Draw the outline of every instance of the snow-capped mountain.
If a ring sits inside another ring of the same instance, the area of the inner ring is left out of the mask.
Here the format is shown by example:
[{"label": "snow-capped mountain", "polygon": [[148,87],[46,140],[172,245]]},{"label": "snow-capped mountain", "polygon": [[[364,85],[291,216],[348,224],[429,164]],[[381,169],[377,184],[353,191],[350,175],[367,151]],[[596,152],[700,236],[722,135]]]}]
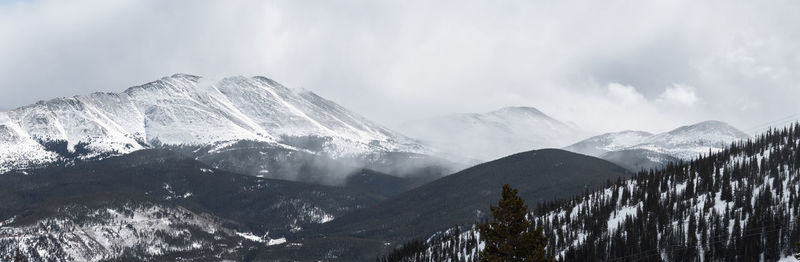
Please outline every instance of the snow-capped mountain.
[{"label": "snow-capped mountain", "polygon": [[84,159],[113,154],[123,154],[145,148],[169,146],[213,146],[218,152],[240,141],[252,141],[264,146],[298,152],[321,155],[331,158],[353,158],[390,152],[424,153],[425,149],[404,136],[382,127],[344,108],[309,91],[290,89],[266,77],[229,77],[216,81],[186,74],[176,74],[150,83],[130,88],[120,93],[101,93],[42,101],[35,104],[0,113],[0,172],[73,158]]},{"label": "snow-capped mountain", "polygon": [[405,123],[400,129],[403,133],[427,142],[452,155],[482,160],[490,160],[520,152],[544,148],[559,148],[575,142],[587,136],[587,133],[573,125],[562,122],[552,118],[533,107],[508,107],[483,114],[457,114]]},{"label": "snow-capped mountain", "polygon": [[565,148],[566,150],[587,155],[596,156],[600,156],[609,152],[623,150],[642,143],[654,134],[642,131],[627,131],[608,133],[589,138]]},{"label": "snow-capped mountain", "polygon": [[644,149],[667,154],[685,160],[697,157],[701,153],[706,154],[719,151],[730,145],[734,141],[742,140],[750,138],[750,136],[730,125],[720,121],[704,121],[693,125],[683,126],[668,132],[659,134],[649,137],[642,143],[635,146],[632,148]]},{"label": "snow-capped mountain", "polygon": [[750,136],[730,125],[720,121],[705,121],[691,125],[683,126],[673,130],[655,135],[641,131],[626,131],[614,133],[609,133],[593,137],[564,148],[566,150],[606,159],[634,170],[657,166],[677,159],[688,160],[694,158],[701,154],[720,151],[735,141],[748,139]]}]

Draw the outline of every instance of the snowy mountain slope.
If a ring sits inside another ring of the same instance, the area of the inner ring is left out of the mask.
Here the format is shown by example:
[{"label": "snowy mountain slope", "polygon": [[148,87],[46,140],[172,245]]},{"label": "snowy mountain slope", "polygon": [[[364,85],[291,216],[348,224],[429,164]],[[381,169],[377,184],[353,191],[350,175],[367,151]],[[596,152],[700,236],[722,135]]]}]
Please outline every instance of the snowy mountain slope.
[{"label": "snowy mountain slope", "polygon": [[726,123],[718,121],[705,121],[691,125],[683,126],[673,130],[655,135],[641,131],[626,131],[614,133],[609,133],[589,138],[564,148],[569,151],[599,157],[613,162],[635,171],[644,168],[658,167],[668,162],[681,159],[688,160],[703,154],[720,151],[735,141],[748,139],[750,136],[740,131],[734,127]]},{"label": "snowy mountain slope", "polygon": [[18,124],[12,121],[5,112],[0,112],[0,164],[0,173],[9,170],[12,163],[15,167],[25,168],[55,161],[58,157],[57,154],[48,151],[32,137],[25,132]]},{"label": "snowy mountain slope", "polygon": [[622,132],[607,133],[589,138],[564,148],[566,150],[578,153],[597,157],[609,152],[623,150],[642,143],[649,137],[653,136],[653,134],[642,131],[620,131]]},{"label": "snowy mountain slope", "polygon": [[[176,74],[144,85],[129,88],[122,93],[102,93],[43,101],[6,112],[0,113],[0,144],[5,145],[0,151],[0,172],[58,160],[83,159],[115,154],[123,154],[146,148],[169,146],[190,146],[229,145],[237,141],[254,141],[270,147],[324,155],[332,159],[354,157],[389,152],[425,153],[426,149],[404,136],[382,127],[344,108],[309,91],[289,89],[266,77],[230,77],[215,81],[185,74]],[[318,145],[312,150],[295,148],[291,143],[310,138],[317,138]]]},{"label": "snowy mountain slope", "polygon": [[408,135],[425,141],[452,155],[484,160],[490,160],[520,152],[544,148],[559,148],[575,142],[585,137],[587,133],[575,127],[552,118],[532,107],[508,107],[483,114],[458,114],[410,122],[403,125],[400,130]]},{"label": "snowy mountain slope", "polygon": [[750,136],[730,125],[720,121],[706,121],[695,124],[681,127],[674,130],[649,137],[642,143],[630,148],[644,149],[667,154],[682,159],[687,160],[696,157],[700,154],[706,154],[719,151],[730,145],[734,141],[744,140],[750,138]]}]

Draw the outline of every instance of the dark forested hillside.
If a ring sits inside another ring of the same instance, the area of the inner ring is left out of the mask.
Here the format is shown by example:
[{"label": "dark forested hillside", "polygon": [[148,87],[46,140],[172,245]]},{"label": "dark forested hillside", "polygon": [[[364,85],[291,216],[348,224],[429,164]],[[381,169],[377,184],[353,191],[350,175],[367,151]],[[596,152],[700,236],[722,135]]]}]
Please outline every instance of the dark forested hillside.
[{"label": "dark forested hillside", "polygon": [[476,220],[488,217],[488,206],[500,196],[500,189],[503,184],[517,184],[521,198],[532,203],[567,197],[583,192],[588,188],[597,188],[622,176],[630,175],[625,169],[604,160],[557,149],[545,149],[520,153],[475,166],[424,185],[384,201],[377,205],[363,209],[357,210],[323,225],[323,231],[333,234],[367,238],[382,238],[393,240],[424,236],[455,225],[466,225]]},{"label": "dark forested hillside", "polygon": [[[771,130],[751,140],[735,142],[721,152],[700,156],[692,161],[673,163],[660,170],[643,171],[626,180],[620,180],[600,190],[578,196],[566,201],[553,201],[538,205],[533,213],[536,225],[543,225],[549,239],[548,252],[563,261],[775,261],[791,256],[800,237],[797,217],[800,211],[800,179],[800,123],[790,127]],[[385,257],[385,261],[412,261],[473,260],[480,246],[479,237],[472,229],[462,233],[451,230],[436,235],[423,243],[399,249]]]},{"label": "dark forested hillside", "polygon": [[133,260],[174,260],[174,255],[186,258],[198,257],[233,258],[237,260],[249,260],[241,257],[265,246],[291,245],[292,234],[301,232],[311,225],[323,223],[352,210],[377,203],[383,197],[344,187],[331,187],[248,176],[217,170],[195,160],[170,151],[160,150],[142,150],[126,155],[97,161],[81,162],[68,166],[56,166],[0,176],[0,234],[0,261],[5,261],[4,255],[18,248],[33,261],[76,261],[108,259]]}]

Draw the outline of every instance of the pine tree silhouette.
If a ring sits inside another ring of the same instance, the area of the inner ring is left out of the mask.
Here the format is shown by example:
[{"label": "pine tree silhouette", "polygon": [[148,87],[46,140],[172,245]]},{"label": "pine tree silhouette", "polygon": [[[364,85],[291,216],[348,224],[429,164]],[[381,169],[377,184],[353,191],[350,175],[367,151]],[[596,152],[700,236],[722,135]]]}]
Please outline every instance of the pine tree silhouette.
[{"label": "pine tree silhouette", "polygon": [[12,257],[12,261],[17,262],[25,262],[29,261],[27,259],[18,247],[17,246],[15,253],[16,254]]},{"label": "pine tree silhouette", "polygon": [[512,188],[508,184],[504,184],[502,192],[502,199],[498,201],[498,206],[490,206],[494,221],[477,224],[481,234],[481,238],[485,240],[485,248],[480,255],[480,260],[493,262],[498,261],[553,261],[553,259],[547,257],[545,253],[545,248],[547,244],[547,240],[543,234],[541,226],[532,230],[532,222],[527,219],[527,207],[524,202],[517,194],[517,190]]}]

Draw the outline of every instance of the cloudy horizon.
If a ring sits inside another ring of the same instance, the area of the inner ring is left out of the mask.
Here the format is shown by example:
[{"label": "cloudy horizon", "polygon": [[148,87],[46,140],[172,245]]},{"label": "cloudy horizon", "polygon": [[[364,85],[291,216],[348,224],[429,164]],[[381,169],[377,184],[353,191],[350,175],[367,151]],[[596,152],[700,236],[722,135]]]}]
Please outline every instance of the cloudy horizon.
[{"label": "cloudy horizon", "polygon": [[571,122],[597,133],[629,129],[661,132],[683,125],[711,119],[726,121],[747,132],[779,120],[793,120],[800,117],[800,75],[800,16],[800,3],[788,1],[768,2],[725,1],[612,1],[601,3],[577,1],[546,2],[542,1],[402,1],[313,1],[174,1],[17,0],[0,3],[0,110],[6,110],[41,100],[104,91],[117,92],[176,73],[188,73],[214,78],[236,75],[269,77],[289,87],[309,89],[381,124],[394,128],[406,121],[455,113],[486,112],[508,106],[532,106],[559,120]]}]

